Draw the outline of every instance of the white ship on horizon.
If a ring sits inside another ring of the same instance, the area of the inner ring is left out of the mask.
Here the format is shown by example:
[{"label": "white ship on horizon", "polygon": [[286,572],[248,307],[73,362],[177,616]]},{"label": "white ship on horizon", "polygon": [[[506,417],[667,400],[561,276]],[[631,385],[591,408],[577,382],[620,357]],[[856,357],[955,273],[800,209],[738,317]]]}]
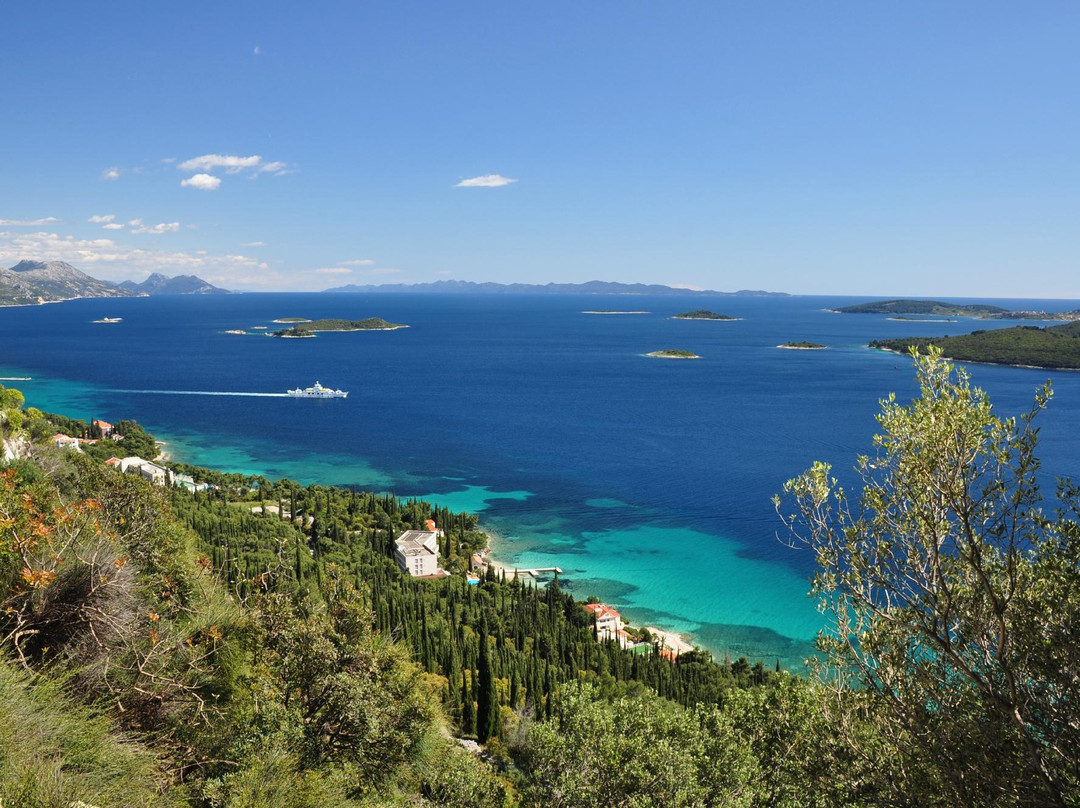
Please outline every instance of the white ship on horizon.
[{"label": "white ship on horizon", "polygon": [[287,395],[292,397],[311,398],[346,398],[349,392],[322,386],[317,380],[313,387],[291,389],[287,390]]}]

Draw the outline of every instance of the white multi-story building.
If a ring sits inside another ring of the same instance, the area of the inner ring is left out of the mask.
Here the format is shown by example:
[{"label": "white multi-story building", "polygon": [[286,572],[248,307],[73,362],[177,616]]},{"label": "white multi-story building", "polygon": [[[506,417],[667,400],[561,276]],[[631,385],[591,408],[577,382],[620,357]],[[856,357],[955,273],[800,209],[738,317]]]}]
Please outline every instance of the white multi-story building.
[{"label": "white multi-story building", "polygon": [[440,533],[430,521],[431,530],[408,530],[398,537],[395,543],[395,557],[402,570],[415,577],[435,576],[439,571],[438,565],[439,559],[438,542]]},{"label": "white multi-story building", "polygon": [[171,478],[171,473],[163,467],[138,457],[134,456],[121,459],[118,467],[122,473],[136,473],[152,483],[163,486],[169,483]]}]

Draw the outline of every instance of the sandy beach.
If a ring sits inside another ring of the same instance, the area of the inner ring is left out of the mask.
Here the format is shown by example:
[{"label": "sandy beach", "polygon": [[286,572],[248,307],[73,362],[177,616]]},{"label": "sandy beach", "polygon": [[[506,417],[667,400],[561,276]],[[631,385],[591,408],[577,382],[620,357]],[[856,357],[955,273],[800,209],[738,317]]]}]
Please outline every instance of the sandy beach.
[{"label": "sandy beach", "polygon": [[[658,643],[662,648],[680,654],[694,650],[695,646],[688,638],[678,633],[650,625],[645,626],[652,636],[654,643]],[[487,537],[487,546],[480,553],[485,562],[498,572],[506,571],[507,581],[514,577],[514,568],[505,566],[494,558],[495,550],[494,545],[503,538],[489,529],[481,527],[480,529]]]},{"label": "sandy beach", "polygon": [[646,626],[647,630],[652,634],[654,641],[659,644],[662,650],[666,649],[674,652],[680,654],[694,650],[694,647],[686,638],[679,634],[661,629],[654,626]]}]

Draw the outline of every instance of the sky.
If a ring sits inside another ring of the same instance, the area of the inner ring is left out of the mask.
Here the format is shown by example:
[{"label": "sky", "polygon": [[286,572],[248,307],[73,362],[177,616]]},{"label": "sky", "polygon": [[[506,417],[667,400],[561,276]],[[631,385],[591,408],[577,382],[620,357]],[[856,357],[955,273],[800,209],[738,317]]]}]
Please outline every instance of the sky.
[{"label": "sky", "polygon": [[254,291],[317,290],[343,285],[457,280],[541,283],[598,280],[656,283],[730,291],[749,288],[804,294],[1080,298],[1080,4],[1073,2],[683,2],[369,2],[60,2],[7,4],[0,60],[0,267],[25,259],[62,260],[105,280],[142,279],[152,272],[194,274],[225,288]]}]

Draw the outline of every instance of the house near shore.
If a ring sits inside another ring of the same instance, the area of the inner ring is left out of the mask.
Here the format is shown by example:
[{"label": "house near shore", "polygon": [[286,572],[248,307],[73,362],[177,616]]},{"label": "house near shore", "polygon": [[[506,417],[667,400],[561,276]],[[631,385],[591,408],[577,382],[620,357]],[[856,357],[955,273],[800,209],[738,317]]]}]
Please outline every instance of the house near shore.
[{"label": "house near shore", "polygon": [[97,443],[97,439],[78,438],[69,436],[63,433],[57,433],[50,438],[57,448],[68,448],[78,452],[82,451],[81,446]]},{"label": "house near shore", "polygon": [[164,486],[172,481],[171,474],[169,470],[150,461],[134,456],[122,458],[117,466],[122,473],[133,473],[138,474],[153,484]]},{"label": "house near shore", "polygon": [[105,421],[99,419],[91,422],[91,425],[99,429],[102,438],[108,438],[113,437],[114,425]]},{"label": "house near shore", "polygon": [[631,643],[630,637],[625,630],[625,625],[619,612],[613,608],[603,603],[588,603],[585,607],[594,620],[597,639],[601,641],[611,639],[615,639],[623,648],[628,647]]},{"label": "house near shore", "polygon": [[57,433],[50,438],[57,448],[68,448],[81,452],[79,444],[79,439],[67,435],[62,433]]},{"label": "house near shore", "polygon": [[193,476],[174,472],[164,467],[136,456],[118,458],[114,456],[105,461],[105,465],[116,469],[122,473],[138,474],[151,483],[162,486],[171,485],[184,488],[192,492],[207,490],[214,487],[205,482],[196,482]]},{"label": "house near shore", "polygon": [[427,530],[408,530],[401,534],[395,542],[395,558],[400,568],[414,577],[427,577],[443,574],[439,567],[439,541],[442,531],[437,529],[433,520],[427,520]]}]

